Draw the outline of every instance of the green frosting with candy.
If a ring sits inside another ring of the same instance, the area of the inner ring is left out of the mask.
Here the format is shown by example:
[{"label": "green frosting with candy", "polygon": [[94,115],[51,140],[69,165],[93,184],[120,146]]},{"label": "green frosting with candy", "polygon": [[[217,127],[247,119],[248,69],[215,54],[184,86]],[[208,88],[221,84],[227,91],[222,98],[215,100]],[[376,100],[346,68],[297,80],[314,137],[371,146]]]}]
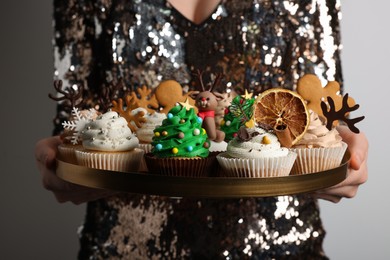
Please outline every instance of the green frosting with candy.
[{"label": "green frosting with candy", "polygon": [[233,99],[231,104],[225,112],[223,123],[220,128],[225,134],[225,141],[228,142],[234,138],[237,134],[238,130],[247,122],[252,118],[254,109],[253,104],[254,106],[255,99],[251,97],[248,98],[244,96],[238,95]]},{"label": "green frosting with candy", "polygon": [[186,107],[181,105],[177,105],[170,110],[167,115],[167,118],[163,120],[162,125],[154,129],[154,136],[151,143],[153,147],[152,152],[155,156],[162,158],[175,157],[207,157],[209,153],[210,142],[206,132],[202,127],[202,119],[196,115],[194,108]]}]

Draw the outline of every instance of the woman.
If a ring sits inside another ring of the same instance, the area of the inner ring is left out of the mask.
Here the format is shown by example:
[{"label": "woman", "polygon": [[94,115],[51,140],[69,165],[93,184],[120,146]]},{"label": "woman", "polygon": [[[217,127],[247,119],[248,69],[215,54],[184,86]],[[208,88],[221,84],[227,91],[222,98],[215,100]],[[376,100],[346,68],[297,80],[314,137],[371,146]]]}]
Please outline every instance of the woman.
[{"label": "woman", "polygon": [[[340,11],[337,1],[226,1],[208,0],[102,1],[54,1],[56,77],[63,80],[65,86],[76,86],[83,89],[84,104],[97,104],[103,88],[122,79],[128,89],[144,85],[153,88],[163,79],[176,79],[186,88],[192,87],[192,72],[198,68],[211,74],[222,72],[237,92],[247,89],[256,93],[272,87],[282,87],[294,89],[298,78],[307,73],[314,73],[324,80],[336,80],[342,83],[339,49],[340,45],[339,19]],[[360,184],[367,180],[367,156],[368,144],[364,134],[353,134],[347,127],[339,127],[340,134],[348,145],[352,155],[346,180],[336,186],[308,195],[286,196],[266,198],[226,199],[179,199],[131,194],[120,194],[83,187],[64,182],[55,176],[56,148],[61,141],[58,137],[49,137],[38,142],[36,146],[36,157],[45,188],[52,191],[59,202],[88,203],[87,214],[81,233],[80,259],[121,258],[139,259],[146,258],[195,258],[311,259],[327,259],[321,246],[325,233],[320,219],[317,198],[337,202],[344,198],[354,197]],[[60,123],[69,115],[63,104],[59,104],[56,122],[55,135],[61,131]]]}]

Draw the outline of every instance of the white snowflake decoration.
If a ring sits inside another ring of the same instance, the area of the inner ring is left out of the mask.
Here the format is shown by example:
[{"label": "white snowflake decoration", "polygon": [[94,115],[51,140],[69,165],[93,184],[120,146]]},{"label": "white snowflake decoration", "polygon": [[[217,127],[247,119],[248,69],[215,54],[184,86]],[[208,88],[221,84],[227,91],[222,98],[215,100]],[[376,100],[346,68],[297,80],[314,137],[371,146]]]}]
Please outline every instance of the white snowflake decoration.
[{"label": "white snowflake decoration", "polygon": [[65,128],[63,129],[71,130],[73,133],[71,139],[71,143],[75,145],[76,144],[77,144],[80,139],[82,130],[85,128],[86,124],[92,121],[97,114],[97,112],[94,108],[89,109],[87,113],[84,113],[84,111],[79,111],[77,107],[73,107],[71,114],[72,114],[72,118],[74,118],[74,120],[68,121],[64,121],[61,125]]}]

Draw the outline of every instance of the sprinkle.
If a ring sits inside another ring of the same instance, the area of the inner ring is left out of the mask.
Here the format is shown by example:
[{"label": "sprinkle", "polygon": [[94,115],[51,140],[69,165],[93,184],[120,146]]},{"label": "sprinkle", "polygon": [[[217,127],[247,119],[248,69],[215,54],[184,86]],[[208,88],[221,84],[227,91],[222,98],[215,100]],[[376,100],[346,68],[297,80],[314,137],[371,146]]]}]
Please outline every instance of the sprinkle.
[{"label": "sprinkle", "polygon": [[211,145],[207,142],[206,141],[203,145],[204,148],[209,148],[210,146]]},{"label": "sprinkle", "polygon": [[193,134],[196,136],[200,134],[200,130],[198,129],[194,129]]},{"label": "sprinkle", "polygon": [[172,149],[172,153],[175,154],[177,154],[179,150],[178,151],[178,147],[177,149],[176,147]]},{"label": "sprinkle", "polygon": [[154,134],[156,137],[160,137],[160,133],[159,132],[155,132]]},{"label": "sprinkle", "polygon": [[231,121],[227,120],[229,121],[226,121],[225,125],[226,123],[226,126],[230,126],[231,125]]},{"label": "sprinkle", "polygon": [[186,122],[186,120],[185,119],[181,119],[180,122],[182,124]]},{"label": "sprinkle", "polygon": [[167,116],[168,120],[169,119],[173,118],[173,114],[172,113],[168,113]]},{"label": "sprinkle", "polygon": [[168,132],[167,131],[163,131],[161,134],[163,135],[161,136],[167,136],[168,134]]},{"label": "sprinkle", "polygon": [[179,140],[180,139],[183,139],[185,136],[186,135],[182,132],[181,131],[178,135]]},{"label": "sprinkle", "polygon": [[162,145],[160,144],[156,144],[155,149],[156,147],[156,150],[160,151],[162,149]]},{"label": "sprinkle", "polygon": [[198,123],[202,123],[203,121],[201,117],[197,117],[197,121]]},{"label": "sprinkle", "polygon": [[186,150],[189,152],[193,151],[193,147],[192,146],[188,146],[187,148],[186,146]]}]

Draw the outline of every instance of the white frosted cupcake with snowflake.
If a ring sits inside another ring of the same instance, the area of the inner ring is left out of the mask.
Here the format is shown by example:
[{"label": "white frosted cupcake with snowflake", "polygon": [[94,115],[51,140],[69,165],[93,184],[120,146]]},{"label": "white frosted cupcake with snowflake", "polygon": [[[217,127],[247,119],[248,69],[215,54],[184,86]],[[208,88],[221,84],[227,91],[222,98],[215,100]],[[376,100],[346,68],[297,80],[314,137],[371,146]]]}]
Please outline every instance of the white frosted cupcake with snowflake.
[{"label": "white frosted cupcake with snowflake", "polygon": [[139,149],[139,140],[131,131],[125,118],[119,116],[117,112],[109,111],[99,116],[94,120],[86,124],[84,128],[80,133],[82,141],[83,148],[75,150],[78,164],[91,168],[124,172],[138,171],[140,163],[144,153],[142,149]]},{"label": "white frosted cupcake with snowflake", "polygon": [[64,132],[60,136],[62,143],[58,146],[58,150],[59,158],[64,161],[69,163],[76,164],[77,160],[75,150],[76,149],[81,147],[81,140],[80,133],[82,129],[84,129],[85,125],[96,118],[100,113],[94,109],[84,110],[80,110],[74,107],[69,121],[65,121],[61,124],[64,128]]}]

